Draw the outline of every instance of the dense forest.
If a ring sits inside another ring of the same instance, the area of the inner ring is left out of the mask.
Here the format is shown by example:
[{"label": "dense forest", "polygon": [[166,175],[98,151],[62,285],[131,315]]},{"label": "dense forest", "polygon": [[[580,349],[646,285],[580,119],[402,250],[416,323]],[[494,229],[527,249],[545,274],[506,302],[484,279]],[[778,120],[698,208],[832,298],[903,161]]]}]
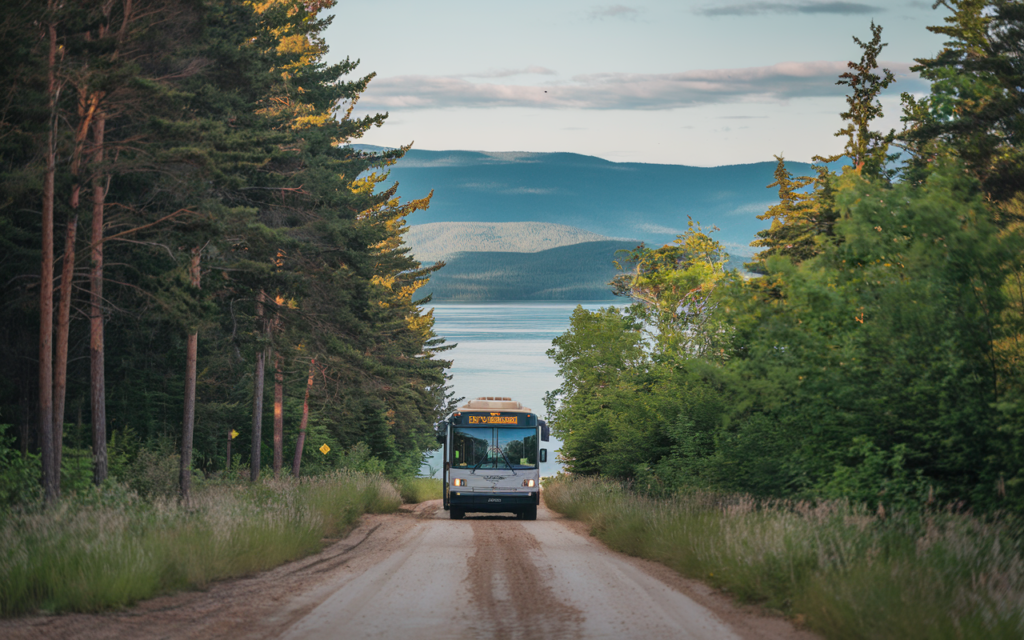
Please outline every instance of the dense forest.
[{"label": "dense forest", "polygon": [[10,503],[37,496],[40,476],[46,499],[121,475],[134,464],[180,465],[179,489],[186,499],[193,479],[244,466],[255,480],[262,470],[297,474],[332,465],[360,465],[398,475],[414,473],[433,440],[433,424],[448,402],[445,349],[416,293],[436,267],[421,267],[404,244],[405,216],[429,205],[429,193],[405,202],[380,182],[405,149],[373,153],[349,145],[387,115],[354,118],[351,109],[374,75],[356,76],[357,60],[328,64],[324,32],[333,0],[85,0],[78,2],[19,0],[6,7],[0,26],[5,61],[0,70],[0,381],[0,500]]},{"label": "dense forest", "polygon": [[849,166],[836,171],[828,165],[839,157],[819,157],[812,176],[793,176],[780,156],[773,184],[779,199],[761,218],[770,223],[753,244],[760,251],[747,267],[760,276],[746,279],[724,269],[727,253],[696,223],[674,243],[657,249],[642,247],[622,257],[614,287],[633,303],[626,309],[576,310],[569,332],[557,338],[549,354],[559,367],[564,383],[547,397],[549,415],[569,471],[628,479],[640,490],[659,492],[703,490],[749,493],[765,497],[841,498],[889,509],[921,504],[965,506],[982,511],[1024,509],[1024,149],[1024,4],[1005,0],[939,0],[950,15],[931,31],[946,36],[946,45],[933,57],[917,59],[916,71],[933,84],[924,98],[903,94],[903,131],[877,132],[871,127],[883,112],[878,96],[895,78],[877,62],[884,46],[880,28],[872,24],[870,38],[856,41],[864,53],[837,81],[848,89],[844,152]]}]

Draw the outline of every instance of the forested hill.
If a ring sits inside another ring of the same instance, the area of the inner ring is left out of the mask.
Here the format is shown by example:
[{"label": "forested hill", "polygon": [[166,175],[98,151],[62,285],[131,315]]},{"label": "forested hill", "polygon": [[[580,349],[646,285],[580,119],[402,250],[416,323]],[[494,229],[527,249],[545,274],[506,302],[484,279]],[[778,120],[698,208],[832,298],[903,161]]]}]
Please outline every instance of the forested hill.
[{"label": "forested hill", "polygon": [[[775,162],[706,168],[672,165],[609,162],[599,158],[569,153],[430,151],[412,149],[390,169],[389,180],[397,180],[405,191],[435,193],[429,210],[409,214],[406,239],[416,258],[425,262],[445,261],[448,265],[433,275],[428,289],[436,300],[562,299],[601,300],[613,298],[608,281],[617,273],[613,263],[616,250],[633,248],[641,242],[658,247],[673,242],[693,218],[706,229],[719,228],[713,235],[735,258],[731,266],[737,266],[754,253],[749,244],[768,223],[756,218],[777,202],[777,191],[765,188],[774,181]],[[788,163],[789,170],[800,175],[813,173],[810,164]],[[381,152],[382,148],[368,145],[354,145],[363,151]]]},{"label": "forested hill", "polygon": [[[608,238],[570,227],[544,223],[434,223],[412,227],[405,238],[418,259],[426,262],[445,261],[445,266],[434,273],[421,292],[431,293],[436,301],[503,300],[616,300],[610,281],[619,273],[613,261],[626,262],[627,256],[622,252],[634,249],[641,243],[637,240]],[[741,269],[743,259],[732,259],[725,262],[725,269]]]},{"label": "forested hill", "polygon": [[[405,193],[435,193],[429,210],[409,215],[409,225],[442,222],[523,222],[540,221],[570,226],[613,238],[637,238],[653,246],[670,242],[686,229],[688,215],[706,227],[716,225],[721,231],[714,235],[734,255],[753,255],[748,243],[767,225],[756,217],[778,201],[776,190],[765,188],[774,181],[775,162],[712,167],[612,162],[594,157],[570,153],[508,153],[465,151],[433,151],[412,149],[390,169],[389,180],[397,180]],[[799,176],[814,174],[809,163],[787,162],[788,169]],[[363,150],[381,150],[371,145],[355,145]]]},{"label": "forested hill", "polygon": [[[434,262],[447,259],[457,252],[522,252],[531,253],[581,243],[595,243],[614,239],[574,227],[540,222],[438,222],[412,226],[405,235],[405,240],[418,260],[425,262]],[[623,240],[622,245],[637,245],[639,240]]]},{"label": "forested hill", "polygon": [[459,252],[448,257],[446,266],[434,274],[422,291],[432,293],[437,301],[502,300],[610,300],[615,298],[607,283],[617,274],[613,262],[617,250],[625,248],[623,241],[605,240],[598,242],[588,242],[559,247],[537,252]]},{"label": "forested hill", "polygon": [[417,259],[426,263],[444,261],[447,265],[434,273],[423,291],[433,294],[434,301],[503,300],[606,300],[614,297],[608,284],[616,272],[613,262],[617,251],[638,246],[638,240],[613,239],[573,227],[539,222],[486,223],[482,222],[443,222],[412,226],[404,237]]}]

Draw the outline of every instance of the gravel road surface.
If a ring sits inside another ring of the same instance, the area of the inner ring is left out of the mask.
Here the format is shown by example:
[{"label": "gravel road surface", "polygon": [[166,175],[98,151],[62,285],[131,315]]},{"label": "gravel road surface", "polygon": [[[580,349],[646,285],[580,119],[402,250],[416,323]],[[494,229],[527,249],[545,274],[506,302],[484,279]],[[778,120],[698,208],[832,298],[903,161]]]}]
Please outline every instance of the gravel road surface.
[{"label": "gravel road surface", "polygon": [[157,598],[125,610],[97,615],[34,616],[0,622],[0,638],[160,639],[164,638],[277,638],[299,640],[380,638],[397,640],[570,638],[591,639],[742,639],[815,638],[785,620],[732,604],[729,598],[696,581],[686,580],[664,566],[614,553],[589,536],[583,526],[541,507],[537,522],[474,513],[459,521],[450,521],[437,500],[405,509],[397,515],[367,516],[354,531],[319,554],[252,577],[221,582],[202,592],[188,592]]}]

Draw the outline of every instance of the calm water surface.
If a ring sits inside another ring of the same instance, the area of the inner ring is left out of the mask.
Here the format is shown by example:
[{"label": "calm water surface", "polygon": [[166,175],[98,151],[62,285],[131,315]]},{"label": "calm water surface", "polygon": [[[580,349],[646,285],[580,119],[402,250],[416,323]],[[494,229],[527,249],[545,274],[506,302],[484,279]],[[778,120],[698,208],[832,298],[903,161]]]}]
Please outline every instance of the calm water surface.
[{"label": "calm water surface", "polygon": [[[520,401],[543,418],[546,414],[543,403],[545,393],[559,386],[556,365],[545,354],[554,338],[567,330],[573,310],[578,306],[591,310],[618,304],[614,302],[481,302],[477,303],[434,303],[435,332],[457,346],[441,356],[453,361],[452,382],[456,396],[470,399],[482,396],[507,396]],[[542,465],[542,475],[554,474],[560,466],[555,461],[554,455],[561,443],[553,438],[548,444],[549,462]],[[428,465],[440,469],[441,461],[439,452]]]}]

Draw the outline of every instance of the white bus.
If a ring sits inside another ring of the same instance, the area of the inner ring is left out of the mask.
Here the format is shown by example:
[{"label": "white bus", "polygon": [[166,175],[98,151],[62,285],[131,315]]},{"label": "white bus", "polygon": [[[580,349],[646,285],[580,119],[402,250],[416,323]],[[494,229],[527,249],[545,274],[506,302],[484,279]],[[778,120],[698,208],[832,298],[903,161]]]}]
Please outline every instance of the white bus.
[{"label": "white bus", "polygon": [[548,427],[532,410],[507,397],[482,397],[467,402],[443,422],[444,433],[437,433],[444,447],[443,484],[443,504],[452,519],[462,519],[467,512],[512,512],[520,519],[535,520],[540,496],[540,462],[547,462],[547,450],[540,445],[549,440]]}]

